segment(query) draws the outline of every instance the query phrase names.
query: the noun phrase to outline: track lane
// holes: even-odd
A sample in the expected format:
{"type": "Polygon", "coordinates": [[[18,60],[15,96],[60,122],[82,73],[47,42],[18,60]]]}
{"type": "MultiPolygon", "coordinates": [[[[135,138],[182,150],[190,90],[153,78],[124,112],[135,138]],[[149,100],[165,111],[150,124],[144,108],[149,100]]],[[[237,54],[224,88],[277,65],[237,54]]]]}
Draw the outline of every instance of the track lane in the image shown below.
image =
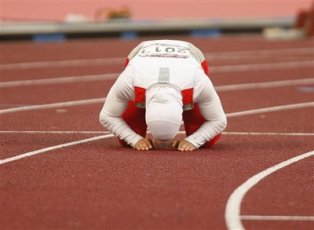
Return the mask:
{"type": "Polygon", "coordinates": [[[103,65],[92,66],[90,65],[85,66],[65,67],[59,67],[52,65],[51,67],[42,69],[27,69],[1,70],[0,68],[0,82],[6,82],[22,80],[45,79],[60,78],[72,76],[83,76],[103,74],[114,73],[119,73],[123,70],[124,62],[122,62],[118,65],[109,65],[111,66],[103,65]]]}
{"type": "Polygon", "coordinates": [[[311,108],[306,108],[293,110],[289,110],[267,113],[258,114],[249,116],[237,117],[229,118],[229,122],[228,124],[227,131],[232,131],[241,132],[245,131],[250,132],[283,132],[310,133],[314,133],[314,125],[313,121],[314,109],[313,107],[311,108]],[[287,115],[287,119],[283,119],[283,114],[287,115]]]}
{"type": "MultiPolygon", "coordinates": [[[[184,227],[213,228],[224,228],[223,209],[228,196],[234,188],[251,175],[272,165],[295,155],[313,149],[312,137],[278,136],[246,136],[224,135],[222,141],[211,150],[199,150],[196,154],[160,151],[149,153],[141,153],[128,149],[121,149],[113,139],[91,143],[55,151],[42,157],[27,159],[0,168],[0,173],[5,191],[5,200],[0,200],[6,209],[3,219],[4,226],[19,228],[24,227],[61,228],[65,226],[71,228],[87,227],[104,228],[130,227],[151,229],[158,227],[163,228],[180,229],[184,227]],[[117,221],[117,216],[123,218],[125,222],[117,221]]],[[[92,105],[68,110],[57,110],[25,112],[15,116],[3,116],[7,129],[23,127],[23,122],[20,117],[29,122],[24,128],[42,127],[42,130],[59,128],[86,129],[102,130],[97,118],[101,105],[92,105]],[[44,122],[39,122],[42,118],[44,122]]],[[[284,123],[282,113],[273,112],[263,116],[250,116],[240,121],[235,118],[229,118],[234,126],[229,127],[232,132],[238,127],[244,128],[251,127],[255,131],[253,124],[260,122],[267,130],[276,129],[277,120],[282,121],[281,126],[287,130],[303,130],[304,124],[311,120],[310,115],[313,109],[303,111],[284,111],[285,116],[289,114],[294,122],[284,123]]],[[[212,42],[217,45],[214,49],[229,50],[251,49],[258,44],[258,49],[270,47],[270,43],[258,39],[247,41],[236,38],[232,43],[231,38],[212,42]],[[239,47],[245,44],[244,48],[239,47]]],[[[293,90],[283,89],[282,98],[276,99],[276,103],[310,100],[310,96],[301,97],[298,93],[291,93],[292,97],[284,100],[293,90]]],[[[243,108],[251,108],[258,93],[250,93],[251,102],[241,94],[238,98],[243,108]]],[[[221,93],[223,100],[228,99],[229,102],[224,103],[231,112],[239,110],[230,99],[228,94],[221,93]]],[[[296,47],[304,45],[304,41],[293,42],[271,43],[277,47],[284,47],[292,44],[296,47]]],[[[238,74],[229,74],[229,80],[234,81],[230,76],[244,76],[245,80],[251,72],[238,74]]],[[[256,107],[266,105],[265,100],[257,100],[256,107]]],[[[279,71],[283,78],[291,73],[279,71]]],[[[292,226],[283,222],[282,229],[292,226]]],[[[264,97],[267,90],[258,95],[264,97]]],[[[271,80],[271,71],[266,72],[271,80]]],[[[65,57],[70,58],[72,54],[68,53],[65,57]]],[[[57,53],[51,56],[57,59],[57,53]]],[[[277,96],[273,91],[269,94],[277,96]]],[[[199,39],[200,44],[205,40],[199,39]]],[[[306,72],[311,72],[310,67],[306,72]]]]}
{"type": "MultiPolygon", "coordinates": [[[[233,112],[239,110],[246,110],[266,107],[283,105],[286,104],[290,104],[306,102],[313,102],[314,98],[313,93],[309,92],[310,93],[302,92],[301,86],[294,86],[290,87],[286,87],[258,89],[247,90],[235,91],[230,91],[218,92],[226,113],[233,112]]],[[[310,84],[309,87],[313,87],[310,84]]]]}
{"type": "MultiPolygon", "coordinates": [[[[20,92],[16,93],[15,87],[11,88],[2,88],[1,92],[0,104],[3,109],[11,107],[38,104],[53,103],[57,101],[67,101],[78,100],[82,98],[98,98],[105,96],[114,82],[114,80],[107,80],[102,83],[97,81],[85,82],[76,82],[60,84],[50,84],[18,87],[20,92]],[[23,95],[29,95],[26,97],[23,95]]],[[[302,93],[302,91],[297,84],[295,86],[287,87],[286,86],[272,88],[271,84],[269,89],[266,88],[253,90],[255,86],[252,86],[252,90],[246,90],[239,93],[239,97],[243,97],[243,94],[247,93],[252,94],[261,92],[265,93],[266,97],[258,100],[268,101],[267,97],[273,98],[273,94],[277,94],[276,99],[278,100],[282,98],[287,94],[292,95],[289,97],[298,98],[303,97],[305,102],[308,98],[313,99],[312,93],[302,93]]],[[[217,91],[222,95],[228,98],[228,95],[235,96],[233,90],[229,92],[228,91],[220,92],[219,89],[224,87],[217,85],[217,91]]],[[[301,86],[312,87],[312,84],[299,85],[301,86]]],[[[311,78],[309,77],[309,81],[311,82],[311,78]]]]}
{"type": "MultiPolygon", "coordinates": [[[[296,154],[296,153],[313,147],[310,143],[292,148],[290,143],[286,146],[278,145],[284,139],[277,137],[264,137],[261,142],[260,137],[250,137],[250,143],[246,137],[225,136],[224,141],[212,150],[201,150],[196,154],[161,151],[155,151],[148,153],[134,151],[130,149],[124,149],[122,153],[113,143],[100,141],[80,146],[74,146],[69,149],[58,150],[46,155],[43,162],[41,156],[6,165],[0,168],[3,182],[6,186],[6,198],[2,203],[6,210],[3,216],[3,226],[18,228],[22,226],[28,228],[38,227],[45,228],[71,227],[76,226],[94,228],[106,227],[111,228],[136,228],[141,227],[146,229],[159,228],[175,229],[190,228],[223,228],[224,224],[223,216],[224,204],[234,187],[250,175],[296,154]],[[124,217],[124,222],[117,221],[116,216],[124,217]],[[257,148],[263,150],[258,154],[253,154],[257,148]],[[12,202],[18,202],[19,206],[11,206],[12,202]]],[[[304,137],[293,137],[294,140],[304,140],[304,137]]],[[[292,138],[286,138],[286,143],[292,138]]]]}
{"type": "Polygon", "coordinates": [[[248,71],[244,72],[214,73],[210,76],[215,86],[216,85],[235,84],[248,83],[268,81],[289,80],[295,79],[308,78],[314,78],[313,67],[298,67],[300,68],[289,69],[289,71],[285,70],[275,69],[248,71]]]}
{"type": "Polygon", "coordinates": [[[101,82],[90,82],[70,83],[50,85],[42,85],[27,87],[19,87],[18,93],[15,88],[7,88],[1,89],[1,94],[0,103],[2,108],[5,108],[31,105],[42,104],[56,103],[66,101],[72,101],[89,99],[100,98],[104,98],[107,94],[109,92],[110,88],[114,82],[114,80],[109,81],[101,82]]]}

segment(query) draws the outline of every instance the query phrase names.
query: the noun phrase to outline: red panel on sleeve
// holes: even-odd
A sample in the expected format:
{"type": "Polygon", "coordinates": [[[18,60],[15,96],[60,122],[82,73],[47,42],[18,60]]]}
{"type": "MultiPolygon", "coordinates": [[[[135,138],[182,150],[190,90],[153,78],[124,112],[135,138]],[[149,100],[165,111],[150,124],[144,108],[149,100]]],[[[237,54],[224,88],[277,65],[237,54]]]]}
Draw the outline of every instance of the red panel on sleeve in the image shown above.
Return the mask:
{"type": "Polygon", "coordinates": [[[201,64],[202,67],[206,75],[209,76],[209,66],[207,60],[204,60],[201,64]]]}

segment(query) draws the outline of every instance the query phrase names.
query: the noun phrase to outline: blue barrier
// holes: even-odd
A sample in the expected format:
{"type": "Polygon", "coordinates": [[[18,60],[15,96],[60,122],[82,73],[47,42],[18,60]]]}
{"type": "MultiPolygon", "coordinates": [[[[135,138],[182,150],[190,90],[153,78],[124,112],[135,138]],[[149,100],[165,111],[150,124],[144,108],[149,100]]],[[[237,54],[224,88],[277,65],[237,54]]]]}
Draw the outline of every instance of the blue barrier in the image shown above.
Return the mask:
{"type": "Polygon", "coordinates": [[[35,42],[62,42],[66,40],[66,38],[65,34],[35,34],[34,36],[33,34],[32,40],[35,42]]]}
{"type": "Polygon", "coordinates": [[[222,35],[221,31],[218,29],[207,29],[203,30],[195,29],[197,30],[192,30],[190,33],[191,36],[196,37],[218,37],[222,35]]]}

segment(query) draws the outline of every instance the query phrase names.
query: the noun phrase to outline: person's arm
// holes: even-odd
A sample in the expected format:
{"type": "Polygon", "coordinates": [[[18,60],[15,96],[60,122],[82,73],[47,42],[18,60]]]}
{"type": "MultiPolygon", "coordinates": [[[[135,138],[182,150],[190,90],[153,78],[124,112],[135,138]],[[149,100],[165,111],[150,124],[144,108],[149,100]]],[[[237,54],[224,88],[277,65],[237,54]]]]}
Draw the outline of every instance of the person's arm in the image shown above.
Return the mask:
{"type": "Polygon", "coordinates": [[[129,65],[121,74],[110,90],[108,94],[105,102],[99,116],[99,120],[102,125],[108,130],[133,147],[134,147],[137,142],[143,138],[132,130],[122,118],[121,116],[126,109],[130,100],[134,97],[134,90],[132,82],[132,70],[129,65]]]}
{"type": "Polygon", "coordinates": [[[209,75],[210,73],[209,67],[208,65],[208,61],[206,60],[204,55],[199,48],[194,45],[190,43],[188,43],[189,48],[191,52],[191,53],[198,62],[202,67],[204,72],[205,72],[206,75],[209,75]]]}
{"type": "Polygon", "coordinates": [[[202,70],[198,70],[198,75],[194,89],[194,102],[198,103],[201,113],[206,120],[202,126],[195,132],[189,136],[184,139],[193,144],[197,148],[198,148],[219,134],[226,128],[227,122],[226,116],[225,114],[219,98],[212,84],[212,83],[202,70]]]}

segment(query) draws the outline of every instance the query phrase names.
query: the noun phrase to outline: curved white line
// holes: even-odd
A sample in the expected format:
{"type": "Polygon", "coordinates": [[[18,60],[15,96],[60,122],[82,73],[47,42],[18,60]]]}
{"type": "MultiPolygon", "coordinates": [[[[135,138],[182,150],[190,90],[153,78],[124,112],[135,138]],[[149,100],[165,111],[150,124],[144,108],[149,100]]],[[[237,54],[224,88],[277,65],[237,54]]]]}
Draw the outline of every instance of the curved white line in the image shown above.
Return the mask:
{"type": "Polygon", "coordinates": [[[244,228],[241,222],[240,211],[241,207],[241,203],[246,193],[260,181],[268,176],[273,173],[279,170],[296,162],[311,156],[314,156],[314,150],[309,152],[308,152],[292,158],[266,169],[250,178],[242,184],[232,193],[227,202],[225,213],[225,218],[228,229],[233,230],[243,230],[244,228]]]}
{"type": "Polygon", "coordinates": [[[28,157],[43,153],[62,148],[76,145],[89,142],[95,141],[106,138],[113,137],[113,134],[105,134],[107,135],[103,135],[85,139],[77,141],[70,142],[63,144],[58,145],[45,148],[29,152],[19,155],[1,160],[0,161],[0,165],[3,164],[14,161],[22,159],[28,157]]]}

